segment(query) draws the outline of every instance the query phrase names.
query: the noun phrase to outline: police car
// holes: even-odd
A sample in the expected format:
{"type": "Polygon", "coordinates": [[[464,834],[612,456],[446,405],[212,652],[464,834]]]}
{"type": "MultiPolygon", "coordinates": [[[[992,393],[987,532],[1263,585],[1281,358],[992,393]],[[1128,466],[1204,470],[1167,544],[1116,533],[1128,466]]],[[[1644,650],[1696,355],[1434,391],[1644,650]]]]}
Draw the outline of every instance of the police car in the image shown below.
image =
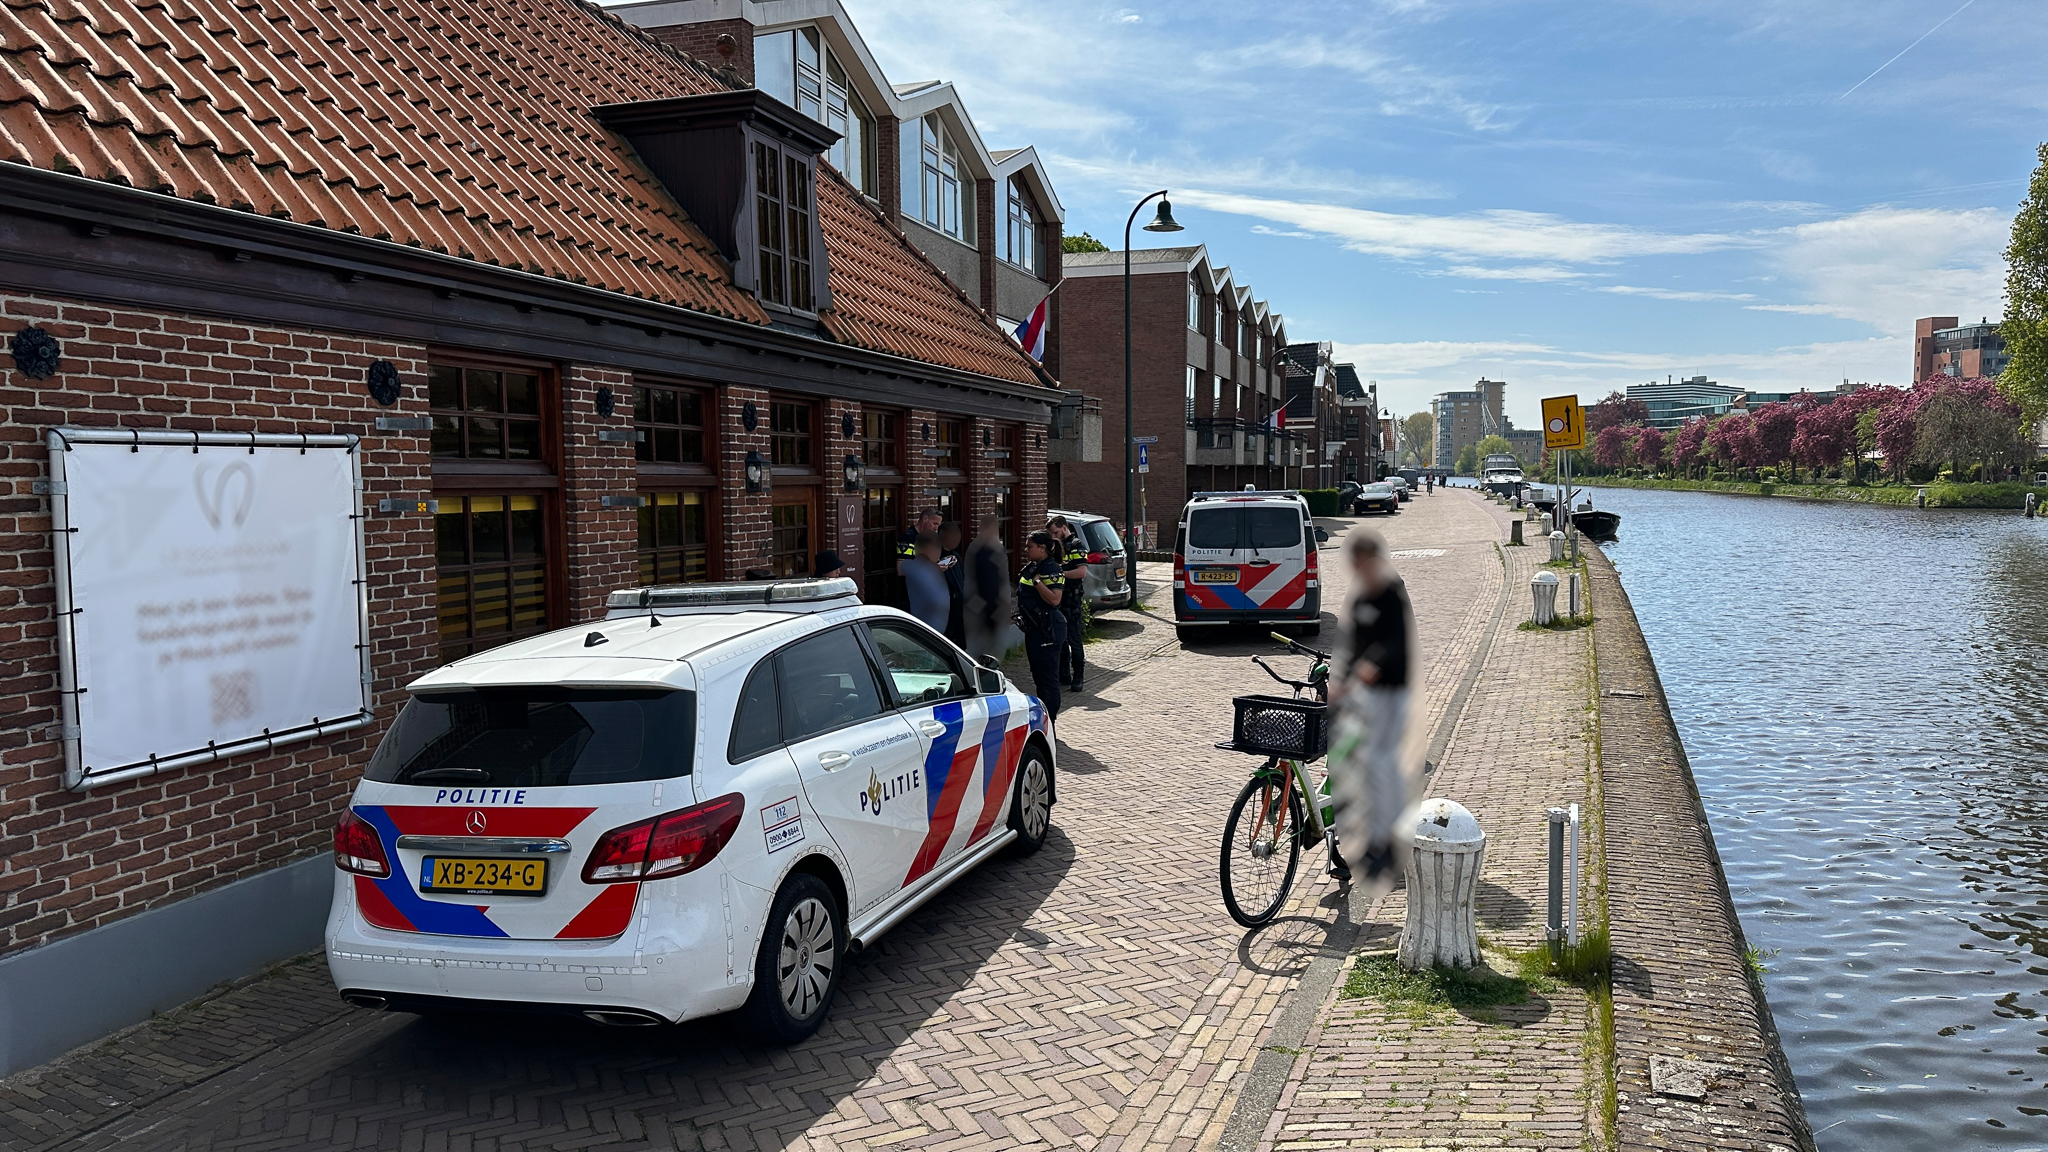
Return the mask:
{"type": "Polygon", "coordinates": [[[634,589],[611,594],[607,619],[497,647],[424,675],[376,752],[335,832],[337,884],[326,932],[327,960],[341,996],[358,1005],[416,1011],[498,1008],[570,1012],[606,1024],[657,1024],[740,1010],[766,1040],[793,1042],[823,1022],[848,953],[875,939],[948,884],[1007,847],[1032,852],[1046,839],[1054,796],[1054,740],[1042,705],[902,611],[861,604],[849,579],[634,589]]]}
{"type": "Polygon", "coordinates": [[[1329,534],[1315,525],[1305,498],[1295,491],[1262,491],[1249,488],[1242,491],[1196,492],[1181,512],[1174,548],[1174,615],[1180,639],[1191,639],[1200,628],[1247,624],[1290,627],[1309,636],[1321,629],[1319,545],[1329,534]]]}

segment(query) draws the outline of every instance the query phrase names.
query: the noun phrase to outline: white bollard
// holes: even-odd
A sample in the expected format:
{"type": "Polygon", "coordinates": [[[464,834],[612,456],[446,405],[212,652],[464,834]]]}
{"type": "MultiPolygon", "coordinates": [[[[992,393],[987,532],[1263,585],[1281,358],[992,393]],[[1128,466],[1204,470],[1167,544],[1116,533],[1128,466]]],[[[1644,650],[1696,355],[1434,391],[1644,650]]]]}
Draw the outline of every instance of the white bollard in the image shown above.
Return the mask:
{"type": "Polygon", "coordinates": [[[1438,965],[1470,967],[1481,963],[1475,916],[1476,887],[1484,860],[1485,836],[1471,812],[1453,801],[1437,798],[1424,801],[1418,808],[1406,876],[1407,916],[1398,951],[1398,962],[1404,970],[1415,971],[1438,965]]]}
{"type": "Polygon", "coordinates": [[[1565,557],[1565,533],[1554,529],[1549,533],[1550,547],[1550,561],[1562,561],[1565,557]]]}
{"type": "MultiPolygon", "coordinates": [[[[1543,571],[1535,574],[1531,581],[1533,601],[1533,622],[1539,625],[1547,625],[1553,622],[1556,616],[1556,607],[1559,579],[1555,572],[1543,571]]],[[[1558,542],[1553,537],[1553,550],[1558,542]]]]}

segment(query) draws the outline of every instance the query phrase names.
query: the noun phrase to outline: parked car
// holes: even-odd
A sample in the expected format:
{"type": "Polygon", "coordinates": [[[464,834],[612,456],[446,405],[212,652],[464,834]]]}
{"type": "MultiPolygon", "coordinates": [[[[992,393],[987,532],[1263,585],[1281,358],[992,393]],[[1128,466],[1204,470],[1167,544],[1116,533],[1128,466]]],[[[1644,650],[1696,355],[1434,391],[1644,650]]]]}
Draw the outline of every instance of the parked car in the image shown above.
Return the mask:
{"type": "Polygon", "coordinates": [[[645,1026],[740,1010],[756,1036],[784,1044],[814,1032],[829,1010],[848,953],[877,938],[932,896],[1007,846],[1033,852],[1044,840],[1055,795],[1055,750],[1043,705],[903,611],[860,603],[849,578],[639,588],[611,593],[607,618],[486,650],[423,676],[374,754],[335,832],[337,883],[325,934],[327,963],[341,996],[357,1006],[414,1011],[506,1009],[574,1014],[602,1024],[645,1026]]]}
{"type": "Polygon", "coordinates": [[[1394,514],[1399,512],[1400,498],[1393,487],[1385,481],[1365,486],[1354,502],[1353,508],[1354,514],[1363,515],[1378,513],[1394,514]]]}
{"type": "MultiPolygon", "coordinates": [[[[1136,582],[1123,543],[1109,519],[1099,515],[1075,511],[1052,510],[1049,515],[1064,516],[1088,549],[1085,594],[1090,608],[1095,611],[1134,607],[1137,602],[1136,582]]],[[[1013,561],[1021,565],[1022,556],[1012,556],[1013,561]]]]}
{"type": "Polygon", "coordinates": [[[1183,508],[1175,537],[1174,612],[1179,635],[1185,640],[1203,626],[1240,624],[1279,625],[1320,630],[1319,543],[1328,535],[1314,524],[1305,499],[1298,492],[1250,491],[1199,493],[1183,508]]]}
{"type": "Polygon", "coordinates": [[[1364,486],[1360,481],[1345,480],[1338,485],[1338,508],[1347,509],[1351,507],[1359,492],[1364,486]]]}
{"type": "Polygon", "coordinates": [[[1406,479],[1397,475],[1393,475],[1388,478],[1386,482],[1394,491],[1400,502],[1407,502],[1412,500],[1412,487],[1406,479]]]}

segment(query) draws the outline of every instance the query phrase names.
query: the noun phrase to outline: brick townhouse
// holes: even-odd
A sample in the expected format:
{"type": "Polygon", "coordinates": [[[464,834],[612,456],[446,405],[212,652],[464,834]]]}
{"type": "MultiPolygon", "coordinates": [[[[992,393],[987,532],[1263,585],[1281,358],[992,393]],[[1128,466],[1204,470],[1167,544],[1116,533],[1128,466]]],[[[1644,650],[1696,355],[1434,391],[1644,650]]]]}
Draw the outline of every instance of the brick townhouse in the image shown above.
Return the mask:
{"type": "MultiPolygon", "coordinates": [[[[1285,320],[1198,245],[1131,252],[1131,339],[1133,423],[1129,436],[1154,437],[1139,520],[1150,540],[1164,540],[1191,491],[1243,488],[1299,488],[1333,476],[1319,429],[1335,427],[1334,388],[1327,345],[1300,345],[1291,359],[1281,355],[1288,347],[1285,320]],[[1290,382],[1288,364],[1309,375],[1290,382]]],[[[1124,252],[1109,251],[1066,255],[1063,296],[1062,380],[1101,402],[1102,462],[1061,465],[1064,499],[1072,507],[1124,519],[1124,252]]]]}
{"type": "Polygon", "coordinates": [[[331,822],[410,680],[438,664],[505,640],[591,618],[616,587],[806,571],[815,549],[834,547],[853,562],[885,548],[916,505],[942,499],[965,520],[995,512],[1013,535],[1044,515],[1045,424],[1062,394],[995,324],[986,295],[962,291],[834,157],[842,132],[752,87],[731,59],[693,57],[575,0],[252,0],[229,6],[178,0],[12,0],[0,13],[0,335],[15,355],[0,358],[0,696],[9,719],[0,751],[0,1073],[32,1062],[316,942],[327,899],[331,822]],[[67,790],[59,674],[46,432],[58,427],[361,437],[367,723],[82,791],[67,790]]]}

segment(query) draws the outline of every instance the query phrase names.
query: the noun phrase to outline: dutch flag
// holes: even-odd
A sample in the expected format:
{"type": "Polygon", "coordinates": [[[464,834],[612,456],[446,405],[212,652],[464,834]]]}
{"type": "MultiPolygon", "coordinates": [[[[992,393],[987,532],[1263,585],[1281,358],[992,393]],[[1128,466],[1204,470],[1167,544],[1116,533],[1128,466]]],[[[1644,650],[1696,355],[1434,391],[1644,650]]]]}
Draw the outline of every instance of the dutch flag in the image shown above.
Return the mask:
{"type": "Polygon", "coordinates": [[[1051,297],[1050,291],[1038,304],[1027,319],[1018,325],[1012,333],[1024,352],[1036,361],[1043,361],[1049,301],[1051,297]]]}

